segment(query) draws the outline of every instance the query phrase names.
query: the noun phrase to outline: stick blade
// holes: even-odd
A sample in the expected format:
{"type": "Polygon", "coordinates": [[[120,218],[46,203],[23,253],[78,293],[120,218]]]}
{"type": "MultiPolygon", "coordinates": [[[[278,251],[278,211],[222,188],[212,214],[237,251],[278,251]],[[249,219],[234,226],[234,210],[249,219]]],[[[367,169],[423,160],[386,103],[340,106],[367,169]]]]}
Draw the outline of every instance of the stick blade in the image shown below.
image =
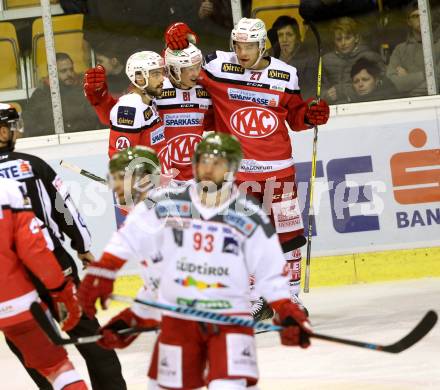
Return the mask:
{"type": "Polygon", "coordinates": [[[70,340],[66,340],[62,338],[55,324],[52,319],[48,317],[43,309],[39,303],[33,302],[30,307],[30,311],[33,317],[46,334],[53,344],[57,345],[61,345],[68,344],[70,340]]]}
{"type": "Polygon", "coordinates": [[[393,353],[399,353],[409,348],[425,337],[438,321],[438,316],[436,312],[432,310],[429,310],[417,325],[410,333],[400,340],[395,343],[381,348],[382,351],[393,353]]]}

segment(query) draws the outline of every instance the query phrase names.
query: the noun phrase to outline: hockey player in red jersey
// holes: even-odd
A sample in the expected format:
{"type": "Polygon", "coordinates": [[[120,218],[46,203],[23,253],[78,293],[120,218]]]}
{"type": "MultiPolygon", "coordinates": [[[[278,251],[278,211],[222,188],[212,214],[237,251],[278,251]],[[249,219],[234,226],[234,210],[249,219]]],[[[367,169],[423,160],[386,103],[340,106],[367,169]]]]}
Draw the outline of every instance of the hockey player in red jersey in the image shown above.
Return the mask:
{"type": "MultiPolygon", "coordinates": [[[[213,130],[213,115],[211,98],[202,86],[197,85],[197,81],[203,60],[201,51],[192,44],[183,50],[166,50],[164,54],[168,77],[164,77],[162,92],[155,101],[164,126],[167,149],[161,149],[158,154],[162,164],[166,166],[167,171],[173,168],[172,175],[176,182],[185,182],[193,178],[191,161],[195,146],[200,142],[203,132],[213,130]]],[[[84,92],[97,113],[101,121],[105,124],[109,124],[110,111],[117,101],[108,92],[105,80],[105,70],[101,67],[90,69],[85,73],[84,84],[84,92]]]]}
{"type": "Polygon", "coordinates": [[[0,229],[2,236],[0,243],[0,329],[17,347],[23,355],[26,366],[35,369],[51,383],[54,390],[86,390],[87,386],[75,370],[62,347],[53,345],[31,315],[29,308],[32,302],[41,302],[27,272],[28,269],[42,282],[49,291],[60,317],[63,330],[68,331],[75,327],[81,316],[81,309],[75,295],[75,285],[71,279],[65,278],[59,265],[51,251],[47,248],[47,244],[36,217],[32,210],[29,198],[25,194],[23,185],[13,180],[0,178],[0,229]]]}
{"type": "MultiPolygon", "coordinates": [[[[284,257],[272,224],[255,199],[239,191],[233,182],[242,155],[239,142],[232,136],[222,133],[209,134],[197,147],[193,159],[196,184],[168,191],[168,196],[158,201],[154,209],[148,209],[142,201],[132,211],[123,227],[113,235],[100,260],[89,268],[79,290],[79,298],[86,314],[92,316],[96,311],[95,304],[98,299],[103,303],[110,297],[117,272],[128,261],[141,261],[146,258],[156,258],[151,267],[161,268],[158,301],[170,305],[182,305],[209,310],[228,315],[237,315],[250,318],[248,286],[249,273],[256,273],[256,288],[277,313],[274,322],[285,327],[280,334],[284,345],[297,345],[305,348],[310,345],[308,334],[312,331],[305,314],[298,305],[290,301],[286,277],[282,275],[284,257]]],[[[161,332],[158,339],[158,348],[152,359],[149,376],[158,380],[154,389],[195,389],[207,385],[210,390],[240,390],[256,384],[258,379],[255,342],[251,328],[213,323],[209,321],[197,321],[165,311],[162,315],[161,332]]],[[[132,314],[120,314],[107,326],[104,335],[107,342],[116,346],[118,337],[116,330],[138,325],[132,314]]],[[[130,343],[128,337],[122,337],[121,342],[130,343]]]]}
{"type": "MultiPolygon", "coordinates": [[[[237,181],[241,188],[256,196],[271,215],[282,246],[285,258],[289,265],[292,299],[297,300],[300,287],[301,263],[301,248],[306,242],[295,182],[295,170],[290,139],[288,130],[299,131],[309,129],[313,126],[325,124],[329,116],[329,108],[325,100],[302,99],[299,86],[296,69],[273,57],[264,56],[267,34],[263,20],[242,18],[231,32],[231,52],[217,51],[206,56],[205,64],[199,82],[212,96],[215,120],[215,128],[219,131],[229,132],[237,137],[242,145],[244,156],[237,177],[237,181]]],[[[168,48],[181,49],[188,45],[188,39],[196,35],[183,23],[177,23],[166,29],[165,38],[168,48]]]]}

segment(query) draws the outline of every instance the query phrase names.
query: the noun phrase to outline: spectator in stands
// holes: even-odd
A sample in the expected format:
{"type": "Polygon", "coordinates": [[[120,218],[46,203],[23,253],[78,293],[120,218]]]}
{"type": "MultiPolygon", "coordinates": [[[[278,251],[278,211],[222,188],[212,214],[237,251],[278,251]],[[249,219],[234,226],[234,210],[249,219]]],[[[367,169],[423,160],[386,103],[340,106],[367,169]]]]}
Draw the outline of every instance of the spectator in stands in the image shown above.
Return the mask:
{"type": "Polygon", "coordinates": [[[130,83],[125,72],[125,57],[120,47],[114,46],[102,45],[95,49],[96,57],[96,63],[103,66],[106,70],[107,82],[110,93],[116,97],[123,95],[126,91],[130,83]]]}
{"type": "Polygon", "coordinates": [[[363,57],[377,63],[383,72],[385,71],[385,66],[379,53],[373,51],[367,46],[361,42],[361,38],[358,29],[358,24],[353,18],[343,17],[334,21],[331,26],[331,30],[334,41],[334,50],[328,53],[323,56],[323,97],[328,101],[334,103],[339,103],[346,102],[352,92],[352,82],[350,74],[352,67],[357,60],[363,57]]]}
{"type": "MultiPolygon", "coordinates": [[[[408,37],[405,42],[398,44],[392,53],[387,70],[387,75],[397,88],[397,90],[406,96],[418,96],[427,94],[427,90],[421,32],[418,5],[417,1],[414,1],[407,6],[407,22],[409,29],[408,37]]],[[[440,59],[440,39],[434,43],[434,56],[437,61],[440,59]]]]}
{"type": "MultiPolygon", "coordinates": [[[[99,123],[93,110],[83,94],[82,83],[82,77],[75,73],[73,61],[67,53],[57,53],[56,58],[61,97],[63,112],[64,128],[65,132],[72,132],[98,129],[102,127],[99,123]]],[[[34,92],[29,100],[27,107],[23,111],[23,118],[29,124],[30,132],[29,136],[37,136],[50,134],[54,134],[54,125],[51,102],[51,94],[47,77],[34,92]]]]}
{"type": "Polygon", "coordinates": [[[376,62],[361,57],[353,66],[351,70],[351,74],[353,90],[354,93],[348,97],[348,102],[360,102],[389,99],[398,97],[397,90],[389,79],[385,76],[383,74],[382,70],[376,62]]]}
{"type": "Polygon", "coordinates": [[[311,48],[303,44],[302,45],[298,22],[292,17],[286,15],[282,15],[276,19],[272,27],[268,32],[268,36],[271,43],[272,47],[268,52],[268,54],[285,62],[293,66],[297,69],[299,79],[301,83],[300,86],[303,96],[307,98],[316,95],[317,65],[317,50],[310,50],[311,48]]]}

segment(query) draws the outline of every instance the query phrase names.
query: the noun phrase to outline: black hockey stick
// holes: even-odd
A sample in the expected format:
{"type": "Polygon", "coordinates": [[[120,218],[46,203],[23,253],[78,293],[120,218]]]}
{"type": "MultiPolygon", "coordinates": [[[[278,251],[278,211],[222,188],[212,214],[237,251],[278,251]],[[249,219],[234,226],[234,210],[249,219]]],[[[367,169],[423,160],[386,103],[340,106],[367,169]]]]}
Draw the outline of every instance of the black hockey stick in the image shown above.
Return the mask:
{"type": "MultiPolygon", "coordinates": [[[[116,295],[112,295],[111,299],[122,302],[129,303],[137,303],[158,309],[172,312],[210,321],[215,321],[216,323],[231,324],[250,327],[260,331],[255,334],[273,331],[278,331],[283,330],[281,326],[274,325],[241,318],[199,309],[191,307],[180,306],[176,306],[124,296],[116,295]]],[[[398,353],[403,351],[415,344],[420,340],[433,328],[437,321],[438,317],[436,312],[431,310],[427,312],[417,326],[407,335],[396,343],[385,346],[373,343],[351,340],[322,334],[316,333],[310,334],[310,337],[329,341],[337,343],[355,346],[368,349],[392,353],[398,353]]]]}
{"type": "MultiPolygon", "coordinates": [[[[383,345],[367,342],[358,341],[340,338],[316,333],[313,333],[310,337],[333,342],[369,349],[379,351],[393,353],[399,353],[411,347],[423,338],[435,325],[438,319],[438,315],[434,310],[429,310],[416,326],[405,336],[403,338],[392,344],[387,345],[383,345]]],[[[258,334],[264,333],[268,331],[262,331],[255,333],[258,334]]]]}
{"type": "MultiPolygon", "coordinates": [[[[94,343],[102,338],[102,335],[95,335],[83,337],[63,338],[59,331],[57,326],[53,319],[47,315],[39,303],[33,302],[31,305],[30,310],[33,317],[46,334],[53,344],[58,345],[81,344],[94,343]]],[[[124,335],[128,335],[147,332],[155,331],[159,328],[129,328],[118,331],[119,334],[124,335]]]]}
{"type": "Polygon", "coordinates": [[[67,162],[61,159],[60,164],[60,165],[65,168],[77,173],[90,179],[98,182],[104,185],[108,184],[107,180],[94,174],[75,165],[67,162]]]}

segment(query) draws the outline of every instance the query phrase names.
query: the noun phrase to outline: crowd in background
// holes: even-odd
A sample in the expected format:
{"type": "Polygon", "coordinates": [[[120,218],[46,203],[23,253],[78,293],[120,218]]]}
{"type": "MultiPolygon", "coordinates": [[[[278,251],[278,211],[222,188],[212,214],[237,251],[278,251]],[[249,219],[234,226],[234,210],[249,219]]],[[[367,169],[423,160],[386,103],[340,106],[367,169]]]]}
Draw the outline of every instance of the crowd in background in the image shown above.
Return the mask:
{"type": "MultiPolygon", "coordinates": [[[[338,104],[427,95],[427,89],[420,26],[419,12],[416,1],[406,0],[403,6],[366,13],[359,13],[318,22],[322,43],[322,97],[332,104],[338,104]]],[[[195,0],[191,1],[171,0],[60,0],[65,13],[84,13],[84,39],[93,51],[96,64],[102,64],[106,70],[110,92],[115,96],[123,94],[128,84],[128,80],[125,74],[125,61],[133,52],[146,49],[161,52],[163,48],[162,36],[165,28],[172,22],[181,21],[191,26],[201,37],[200,47],[205,54],[216,49],[229,50],[229,35],[233,24],[230,0],[195,0]]],[[[272,26],[267,25],[270,48],[267,53],[297,68],[301,90],[304,98],[313,97],[316,93],[318,66],[318,50],[316,40],[309,28],[286,11],[285,15],[278,17],[272,26]]],[[[83,97],[81,83],[82,75],[76,72],[74,62],[66,53],[57,53],[57,60],[64,118],[65,133],[103,128],[83,97]]],[[[23,103],[23,115],[31,126],[27,136],[50,134],[54,132],[48,80],[43,78],[28,101],[23,103]]],[[[440,58],[440,19],[438,15],[440,0],[431,0],[434,37],[434,53],[436,61],[440,58]]],[[[252,1],[242,0],[243,16],[250,16],[252,1]]],[[[22,39],[22,46],[26,47],[26,40],[22,39]]]]}

